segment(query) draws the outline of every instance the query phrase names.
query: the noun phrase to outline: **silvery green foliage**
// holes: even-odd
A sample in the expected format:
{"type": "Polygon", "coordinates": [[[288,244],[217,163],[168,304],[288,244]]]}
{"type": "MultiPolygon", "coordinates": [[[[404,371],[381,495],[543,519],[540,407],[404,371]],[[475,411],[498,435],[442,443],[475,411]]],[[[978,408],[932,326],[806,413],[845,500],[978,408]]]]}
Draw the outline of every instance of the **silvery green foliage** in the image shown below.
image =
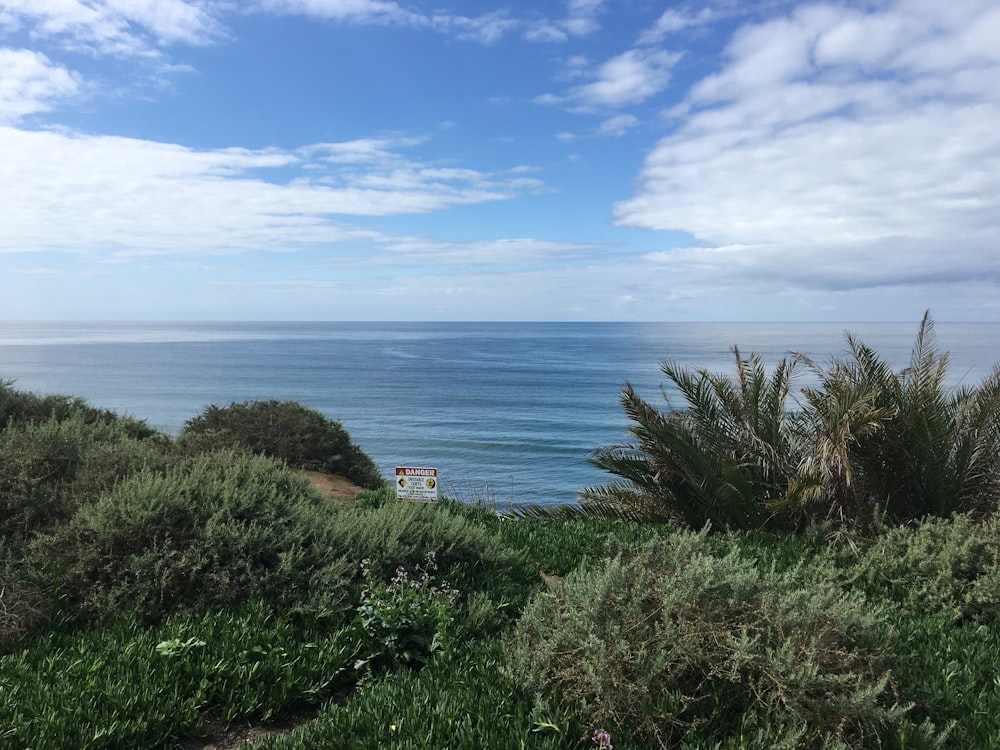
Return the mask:
{"type": "Polygon", "coordinates": [[[883,598],[898,604],[907,611],[944,614],[956,620],[970,619],[981,622],[996,622],[1000,612],[1000,517],[993,515],[984,519],[976,519],[966,515],[957,515],[950,519],[928,518],[917,525],[890,529],[874,538],[853,556],[845,554],[845,563],[840,572],[841,578],[866,591],[873,598],[883,598]]]}
{"type": "Polygon", "coordinates": [[[511,642],[511,669],[516,678],[537,692],[585,707],[597,727],[617,723],[651,746],[671,747],[694,728],[703,736],[747,735],[770,747],[848,747],[906,722],[906,708],[895,703],[890,686],[887,650],[889,627],[884,610],[826,580],[819,570],[799,566],[783,571],[762,567],[736,549],[716,553],[704,532],[678,533],[572,573],[560,584],[537,595],[527,608],[511,642]]]}

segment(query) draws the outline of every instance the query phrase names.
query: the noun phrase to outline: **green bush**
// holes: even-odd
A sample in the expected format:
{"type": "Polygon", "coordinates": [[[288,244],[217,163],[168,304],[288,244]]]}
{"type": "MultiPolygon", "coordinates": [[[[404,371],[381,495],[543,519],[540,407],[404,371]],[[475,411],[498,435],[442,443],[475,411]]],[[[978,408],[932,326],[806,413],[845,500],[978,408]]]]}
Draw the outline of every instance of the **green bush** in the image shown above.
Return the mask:
{"type": "Polygon", "coordinates": [[[966,515],[957,515],[950,519],[929,518],[915,526],[890,529],[873,539],[856,556],[849,553],[842,555],[841,575],[850,583],[865,590],[871,598],[888,600],[900,604],[907,612],[940,613],[955,619],[971,619],[981,622],[996,622],[1000,616],[1000,517],[995,515],[981,521],[966,515]]]}
{"type": "Polygon", "coordinates": [[[361,487],[376,489],[385,484],[373,460],[351,441],[349,435],[342,425],[296,402],[269,400],[232,403],[227,407],[209,406],[198,416],[188,420],[179,437],[179,442],[200,450],[216,450],[220,448],[239,448],[285,461],[291,467],[337,474],[345,477],[361,487]]]}
{"type": "Polygon", "coordinates": [[[498,603],[507,603],[511,608],[522,605],[540,578],[522,554],[508,549],[485,529],[445,506],[393,502],[373,509],[347,508],[337,515],[335,525],[324,541],[330,553],[359,562],[367,558],[369,574],[377,579],[392,578],[399,566],[413,572],[423,565],[429,553],[434,553],[441,579],[459,591],[462,602],[474,592],[484,593],[498,603]]]}
{"type": "Polygon", "coordinates": [[[25,579],[12,566],[4,565],[0,568],[0,655],[16,647],[29,635],[35,632],[49,619],[50,602],[42,590],[25,579]]]}
{"type": "Polygon", "coordinates": [[[752,747],[855,747],[904,722],[904,710],[893,703],[887,670],[887,626],[882,611],[824,579],[825,572],[800,567],[782,571],[760,567],[733,548],[725,555],[711,554],[712,544],[701,534],[679,533],[570,574],[563,584],[537,595],[527,608],[510,642],[511,668],[516,680],[536,691],[585,708],[595,726],[617,725],[648,746],[673,747],[689,732],[701,737],[753,737],[752,747]]]}
{"type": "Polygon", "coordinates": [[[355,503],[358,507],[368,509],[375,509],[387,504],[395,504],[396,501],[394,489],[390,484],[377,489],[362,489],[354,496],[355,503]]]}
{"type": "Polygon", "coordinates": [[[55,560],[61,572],[61,588],[67,600],[102,619],[135,608],[143,619],[155,620],[170,612],[228,605],[248,599],[261,599],[275,605],[296,601],[331,607],[353,601],[361,587],[360,560],[369,559],[373,576],[390,577],[399,565],[413,571],[433,552],[445,578],[465,595],[484,590],[498,601],[523,601],[535,580],[522,558],[504,549],[481,528],[445,510],[419,504],[393,504],[370,510],[346,507],[326,500],[275,459],[222,451],[187,460],[163,473],[141,472],[122,483],[35,546],[40,566],[55,560]]]}
{"type": "Polygon", "coordinates": [[[992,513],[1000,500],[1000,366],[978,385],[947,389],[949,357],[937,349],[932,320],[925,314],[912,350],[909,366],[897,372],[871,348],[849,335],[849,353],[824,367],[812,364],[821,381],[819,387],[806,389],[803,418],[808,426],[808,447],[789,501],[814,518],[824,516],[862,528],[880,516],[893,524],[903,524],[931,515],[946,518],[956,512],[992,513]]]}
{"type": "Polygon", "coordinates": [[[745,358],[733,347],[737,376],[733,378],[664,361],[661,369],[688,405],[683,409],[671,407],[663,414],[641,398],[630,384],[626,384],[621,400],[626,414],[634,424],[629,429],[632,443],[597,449],[590,459],[592,464],[622,478],[608,485],[585,488],[581,493],[581,506],[592,515],[643,521],[668,521],[697,530],[709,522],[716,530],[782,527],[785,520],[773,510],[785,498],[799,461],[796,421],[786,405],[798,360],[781,360],[769,374],[756,352],[745,358]]]}
{"type": "Polygon", "coordinates": [[[337,509],[314,492],[309,484],[272,459],[224,452],[205,455],[162,473],[143,472],[126,480],[92,506],[86,506],[65,526],[38,546],[40,559],[57,559],[63,570],[62,585],[67,598],[100,617],[115,616],[119,611],[136,609],[144,619],[155,620],[169,612],[236,603],[252,597],[274,603],[315,596],[337,602],[346,596],[355,563],[330,554],[323,541],[329,535],[337,509]]]}
{"type": "Polygon", "coordinates": [[[170,455],[170,442],[165,436],[156,435],[136,440],[129,422],[93,420],[83,413],[76,413],[61,419],[53,418],[39,422],[28,421],[10,425],[0,434],[0,535],[12,542],[25,541],[42,531],[47,531],[66,521],[80,507],[96,502],[102,494],[130,475],[144,467],[166,465],[170,455]]]}
{"type": "Polygon", "coordinates": [[[589,560],[605,557],[610,547],[620,543],[638,543],[646,541],[673,528],[664,525],[586,518],[579,509],[565,506],[558,510],[537,506],[518,508],[518,515],[510,516],[483,515],[474,510],[476,520],[487,528],[505,545],[522,551],[540,570],[552,575],[564,575],[589,560]]]}
{"type": "Polygon", "coordinates": [[[364,636],[368,665],[399,664],[417,667],[422,666],[433,656],[447,650],[454,635],[455,603],[458,593],[445,582],[439,584],[436,579],[437,567],[434,553],[429,553],[423,566],[414,572],[400,565],[390,581],[376,579],[369,574],[367,558],[361,564],[365,588],[362,592],[356,624],[364,636]]]}
{"type": "Polygon", "coordinates": [[[158,433],[143,421],[126,416],[121,416],[112,411],[91,406],[83,398],[58,395],[40,395],[15,389],[13,380],[0,380],[0,432],[12,425],[39,423],[53,420],[61,422],[75,417],[89,424],[96,423],[110,424],[115,423],[123,427],[129,436],[138,439],[150,437],[158,433]]]}

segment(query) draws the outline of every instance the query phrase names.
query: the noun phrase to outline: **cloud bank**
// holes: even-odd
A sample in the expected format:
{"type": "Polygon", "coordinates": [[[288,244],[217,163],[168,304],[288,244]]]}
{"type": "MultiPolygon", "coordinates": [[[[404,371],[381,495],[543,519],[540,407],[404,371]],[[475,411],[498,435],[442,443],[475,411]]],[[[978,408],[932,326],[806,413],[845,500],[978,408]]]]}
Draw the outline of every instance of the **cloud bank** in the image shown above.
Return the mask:
{"type": "Polygon", "coordinates": [[[779,279],[808,288],[859,288],[964,279],[1000,281],[1000,126],[1000,8],[990,1],[925,2],[910,0],[870,12],[831,4],[803,5],[786,16],[741,28],[727,44],[723,69],[694,84],[681,104],[666,112],[676,129],[657,143],[641,166],[636,195],[615,205],[615,220],[624,226],[690,232],[700,245],[651,255],[652,260],[678,267],[712,267],[721,275],[779,279]]]}
{"type": "Polygon", "coordinates": [[[170,253],[192,255],[260,250],[280,251],[379,236],[342,223],[347,217],[374,217],[437,211],[456,206],[507,199],[543,188],[538,180],[519,173],[491,174],[469,169],[448,168],[409,159],[401,151],[414,140],[386,138],[314,145],[295,150],[238,148],[199,150],[170,144],[116,137],[29,131],[0,126],[0,202],[7,217],[0,227],[0,253],[54,250],[108,254],[170,253]]]}

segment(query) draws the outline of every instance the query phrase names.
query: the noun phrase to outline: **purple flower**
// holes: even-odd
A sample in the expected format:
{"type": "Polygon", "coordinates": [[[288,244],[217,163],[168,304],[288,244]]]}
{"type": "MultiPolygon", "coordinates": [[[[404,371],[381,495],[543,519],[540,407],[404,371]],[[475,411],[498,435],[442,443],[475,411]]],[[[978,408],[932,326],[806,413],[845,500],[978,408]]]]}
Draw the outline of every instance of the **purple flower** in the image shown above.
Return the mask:
{"type": "Polygon", "coordinates": [[[598,750],[613,750],[613,747],[610,733],[605,730],[595,730],[591,740],[596,743],[598,747],[598,750]]]}

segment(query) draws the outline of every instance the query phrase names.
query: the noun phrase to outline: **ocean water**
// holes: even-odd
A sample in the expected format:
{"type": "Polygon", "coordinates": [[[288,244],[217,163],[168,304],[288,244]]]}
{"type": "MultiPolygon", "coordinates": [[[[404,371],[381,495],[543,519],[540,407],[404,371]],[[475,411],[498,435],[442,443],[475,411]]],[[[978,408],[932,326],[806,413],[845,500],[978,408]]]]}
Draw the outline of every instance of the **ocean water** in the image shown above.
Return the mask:
{"type": "MultiPolygon", "coordinates": [[[[253,399],[294,399],[340,421],[387,477],[397,465],[437,466],[445,491],[468,500],[494,500],[500,509],[510,504],[575,502],[577,490],[609,479],[586,462],[591,450],[625,440],[627,424],[618,400],[626,380],[654,403],[662,404],[660,361],[667,360],[727,373],[732,371],[731,345],[738,344],[743,355],[756,350],[771,364],[791,352],[802,352],[821,362],[844,352],[847,329],[900,368],[907,364],[917,324],[853,323],[794,324],[470,323],[104,323],[0,322],[0,379],[13,380],[23,390],[81,396],[93,404],[130,414],[173,434],[208,405],[253,399]]],[[[1000,359],[1000,324],[937,324],[938,345],[951,353],[951,386],[979,383],[1000,359]]]]}

